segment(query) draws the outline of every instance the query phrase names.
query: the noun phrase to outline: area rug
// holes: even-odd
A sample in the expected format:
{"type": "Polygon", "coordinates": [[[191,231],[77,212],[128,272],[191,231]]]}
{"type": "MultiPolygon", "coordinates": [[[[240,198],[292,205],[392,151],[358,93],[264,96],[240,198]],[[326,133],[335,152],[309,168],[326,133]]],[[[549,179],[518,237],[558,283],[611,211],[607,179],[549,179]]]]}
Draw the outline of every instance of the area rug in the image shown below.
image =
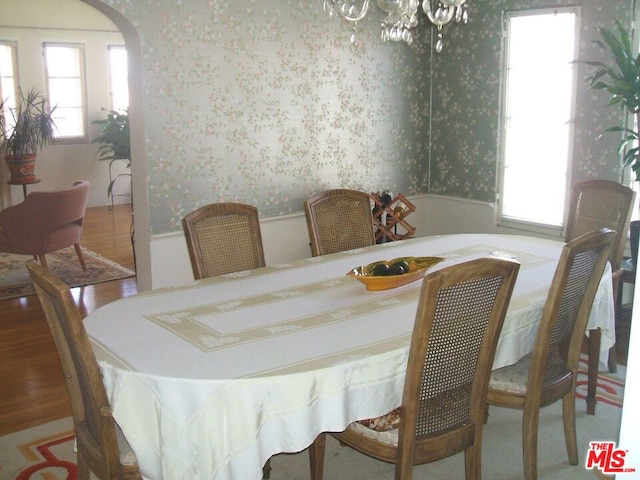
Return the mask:
{"type": "MultiPolygon", "coordinates": [[[[135,276],[134,272],[85,248],[82,248],[87,270],[83,270],[73,247],[69,247],[51,254],[47,254],[47,262],[49,269],[71,287],[85,286],[135,276]]],[[[33,258],[30,256],[0,253],[0,300],[36,294],[24,263],[33,258]]]]}
{"type": "MultiPolygon", "coordinates": [[[[605,477],[597,469],[587,470],[584,464],[590,441],[617,441],[621,414],[625,369],[621,367],[616,375],[600,371],[598,384],[599,398],[595,416],[586,415],[583,399],[577,400],[577,424],[580,465],[569,466],[566,456],[563,438],[560,401],[542,410],[540,422],[539,480],[593,479],[605,477]]],[[[77,480],[77,471],[72,421],[69,417],[36,427],[0,437],[0,480],[77,480]]],[[[483,479],[519,479],[523,477],[521,447],[521,411],[492,407],[485,429],[483,444],[483,479]]],[[[346,447],[342,447],[331,438],[326,445],[325,478],[335,480],[393,480],[393,466],[373,460],[346,447]]],[[[272,480],[309,479],[308,455],[305,451],[295,454],[281,454],[272,458],[272,480]]],[[[416,467],[415,478],[428,478],[432,480],[447,480],[464,477],[463,455],[456,455],[440,461],[416,467]]],[[[586,369],[580,374],[579,383],[586,385],[586,369]]]]}

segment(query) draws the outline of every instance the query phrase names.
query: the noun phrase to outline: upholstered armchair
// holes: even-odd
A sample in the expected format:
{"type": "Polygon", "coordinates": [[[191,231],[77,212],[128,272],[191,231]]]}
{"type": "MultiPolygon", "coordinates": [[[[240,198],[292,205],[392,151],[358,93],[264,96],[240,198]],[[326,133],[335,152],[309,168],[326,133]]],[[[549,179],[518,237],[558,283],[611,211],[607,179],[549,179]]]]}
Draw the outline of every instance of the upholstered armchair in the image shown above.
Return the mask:
{"type": "Polygon", "coordinates": [[[86,181],[77,181],[67,190],[48,192],[31,192],[23,202],[0,211],[0,252],[29,255],[39,259],[41,264],[46,268],[46,261],[45,254],[73,245],[83,269],[86,267],[80,246],[80,241],[82,233],[82,226],[89,195],[90,183],[86,181]]]}

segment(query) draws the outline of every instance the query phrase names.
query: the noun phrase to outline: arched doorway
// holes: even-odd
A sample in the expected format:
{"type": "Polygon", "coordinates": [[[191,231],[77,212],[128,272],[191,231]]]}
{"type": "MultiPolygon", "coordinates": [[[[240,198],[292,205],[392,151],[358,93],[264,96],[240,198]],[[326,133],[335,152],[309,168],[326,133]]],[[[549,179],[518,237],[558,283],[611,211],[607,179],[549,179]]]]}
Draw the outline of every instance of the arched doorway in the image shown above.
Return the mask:
{"type": "Polygon", "coordinates": [[[131,161],[133,207],[135,214],[135,248],[138,291],[151,289],[150,235],[149,228],[149,209],[146,180],[146,159],[144,141],[144,130],[142,93],[142,55],[139,35],[131,23],[119,12],[99,0],[80,0],[103,14],[113,22],[121,32],[124,38],[128,53],[130,102],[129,109],[131,136],[131,161]]]}

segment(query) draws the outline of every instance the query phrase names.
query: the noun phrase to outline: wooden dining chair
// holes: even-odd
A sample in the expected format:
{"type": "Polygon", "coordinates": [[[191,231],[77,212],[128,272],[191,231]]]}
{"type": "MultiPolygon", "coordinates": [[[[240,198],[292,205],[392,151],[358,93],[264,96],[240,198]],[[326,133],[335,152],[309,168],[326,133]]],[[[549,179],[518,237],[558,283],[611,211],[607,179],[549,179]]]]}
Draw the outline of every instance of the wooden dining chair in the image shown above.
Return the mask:
{"type": "MultiPolygon", "coordinates": [[[[265,262],[258,211],[255,206],[239,203],[227,202],[210,204],[197,209],[183,217],[182,223],[194,276],[196,280],[224,274],[257,268],[265,266],[265,262]]],[[[263,479],[270,479],[271,464],[269,459],[263,467],[263,479]]]]}
{"type": "Polygon", "coordinates": [[[539,411],[545,406],[562,399],[565,442],[570,465],[578,465],[578,459],[575,418],[575,390],[580,350],[595,295],[609,255],[615,232],[607,229],[602,229],[584,235],[568,243],[563,249],[548,295],[538,329],[533,351],[514,364],[494,371],[491,376],[487,398],[488,405],[523,409],[522,434],[522,444],[525,480],[537,479],[537,454],[539,411]]]}
{"type": "Polygon", "coordinates": [[[188,214],[182,219],[182,223],[194,276],[196,280],[228,273],[257,268],[265,266],[263,247],[257,207],[239,203],[214,203],[199,208],[188,214]]]}
{"type": "Polygon", "coordinates": [[[88,480],[91,472],[101,480],[123,479],[121,480],[141,479],[135,456],[113,418],[110,406],[99,367],[81,318],[70,291],[69,287],[48,270],[34,261],[28,261],[27,266],[54,340],[65,378],[71,404],[76,440],[78,472],[78,480],[88,480]]]}
{"type": "MultiPolygon", "coordinates": [[[[565,238],[566,243],[587,233],[602,228],[612,229],[615,233],[609,258],[612,268],[613,288],[616,314],[619,306],[619,297],[618,293],[623,272],[622,264],[633,206],[635,199],[635,193],[632,189],[617,182],[605,180],[590,180],[576,184],[573,188],[565,238]]],[[[599,357],[599,332],[590,332],[589,339],[596,339],[597,344],[590,349],[589,364],[591,368],[591,377],[597,374],[597,369],[599,358],[591,358],[596,355],[599,357]]],[[[615,345],[609,352],[608,367],[611,372],[617,371],[617,358],[615,345]]],[[[594,413],[595,405],[589,407],[590,413],[594,413]]]]}
{"type": "Polygon", "coordinates": [[[371,202],[368,194],[360,191],[344,189],[334,189],[321,192],[305,200],[304,207],[313,257],[368,246],[375,244],[375,235],[371,210],[371,202]]]}
{"type": "MultiPolygon", "coordinates": [[[[414,465],[436,461],[464,450],[466,480],[480,479],[482,432],[487,388],[498,340],[520,264],[509,260],[486,258],[455,265],[427,275],[424,279],[411,340],[401,406],[384,416],[352,423],[342,433],[333,433],[339,441],[365,454],[396,465],[396,480],[411,480],[414,465]]],[[[311,480],[322,480],[326,434],[321,434],[310,448],[311,480]]]]}

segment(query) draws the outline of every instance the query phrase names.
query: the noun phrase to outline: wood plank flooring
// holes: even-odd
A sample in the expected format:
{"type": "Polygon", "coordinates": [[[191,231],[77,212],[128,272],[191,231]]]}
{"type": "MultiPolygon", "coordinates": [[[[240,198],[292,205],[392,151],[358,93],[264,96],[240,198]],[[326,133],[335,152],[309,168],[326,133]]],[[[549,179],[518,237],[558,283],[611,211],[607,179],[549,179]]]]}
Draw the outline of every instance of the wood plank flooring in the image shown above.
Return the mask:
{"type": "MultiPolygon", "coordinates": [[[[33,295],[23,298],[0,301],[0,436],[70,415],[70,406],[62,372],[53,341],[37,297],[33,295]]],[[[131,269],[135,269],[130,233],[132,217],[130,205],[116,205],[112,211],[106,207],[88,208],[84,223],[82,245],[99,254],[131,269]]],[[[137,292],[135,278],[131,278],[85,287],[72,288],[76,302],[82,313],[83,317],[100,306],[133,294],[137,292]]]]}

